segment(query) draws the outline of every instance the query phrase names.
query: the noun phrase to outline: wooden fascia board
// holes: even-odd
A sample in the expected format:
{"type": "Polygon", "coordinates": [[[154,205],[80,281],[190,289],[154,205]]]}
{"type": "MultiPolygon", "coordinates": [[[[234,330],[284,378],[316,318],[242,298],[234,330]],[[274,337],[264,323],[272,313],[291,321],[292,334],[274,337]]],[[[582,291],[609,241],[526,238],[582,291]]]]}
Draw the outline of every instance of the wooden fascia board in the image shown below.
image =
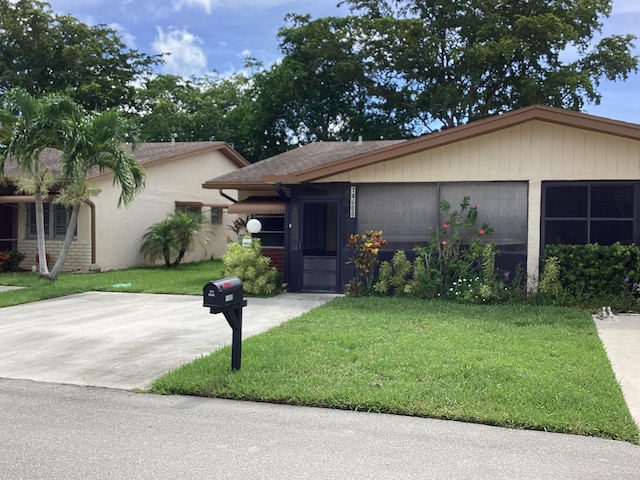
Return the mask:
{"type": "Polygon", "coordinates": [[[225,154],[234,164],[240,168],[250,165],[250,162],[247,160],[228,144],[225,142],[220,148],[223,154],[225,154]]]}
{"type": "Polygon", "coordinates": [[[281,176],[277,175],[266,175],[261,177],[261,180],[265,183],[272,185],[279,182],[285,184],[292,184],[299,183],[299,177],[295,174],[291,174],[289,175],[285,175],[281,176]]]}

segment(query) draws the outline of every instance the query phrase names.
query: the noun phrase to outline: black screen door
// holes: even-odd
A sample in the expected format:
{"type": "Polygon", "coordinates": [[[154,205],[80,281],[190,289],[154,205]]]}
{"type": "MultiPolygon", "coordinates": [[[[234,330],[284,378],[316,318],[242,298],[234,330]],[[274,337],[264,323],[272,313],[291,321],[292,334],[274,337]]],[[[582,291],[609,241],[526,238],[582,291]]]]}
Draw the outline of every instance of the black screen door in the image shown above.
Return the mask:
{"type": "Polygon", "coordinates": [[[304,201],[302,207],[302,230],[301,234],[302,244],[302,288],[306,291],[337,291],[338,280],[339,234],[340,223],[339,218],[339,202],[334,200],[326,201],[304,201]]]}

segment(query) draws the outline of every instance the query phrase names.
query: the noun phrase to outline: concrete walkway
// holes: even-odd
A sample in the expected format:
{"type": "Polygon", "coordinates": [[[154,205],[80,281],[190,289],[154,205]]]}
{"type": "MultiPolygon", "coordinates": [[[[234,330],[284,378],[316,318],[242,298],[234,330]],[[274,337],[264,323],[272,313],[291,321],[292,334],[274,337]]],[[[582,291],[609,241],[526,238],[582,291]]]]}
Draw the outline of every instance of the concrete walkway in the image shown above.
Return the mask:
{"type": "Polygon", "coordinates": [[[594,317],[597,329],[613,368],[615,375],[621,386],[625,399],[636,424],[640,425],[640,315],[634,314],[621,314],[611,318],[599,319],[594,317]]]}
{"type": "MultiPolygon", "coordinates": [[[[70,384],[127,389],[148,388],[153,380],[169,371],[231,343],[232,331],[222,314],[211,315],[202,305],[202,296],[188,296],[100,292],[89,292],[0,309],[0,377],[70,384]]],[[[266,299],[250,297],[243,313],[243,338],[258,334],[327,302],[336,296],[327,294],[288,294],[266,299]]]]}

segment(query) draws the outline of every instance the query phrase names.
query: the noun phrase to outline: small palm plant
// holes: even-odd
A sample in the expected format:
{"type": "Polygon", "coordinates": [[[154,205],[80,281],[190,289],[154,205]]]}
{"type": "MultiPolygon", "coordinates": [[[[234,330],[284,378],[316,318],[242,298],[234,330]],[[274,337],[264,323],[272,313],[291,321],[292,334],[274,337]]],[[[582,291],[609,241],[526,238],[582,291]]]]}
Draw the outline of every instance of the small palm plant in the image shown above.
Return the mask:
{"type": "Polygon", "coordinates": [[[143,243],[140,250],[145,259],[152,264],[161,258],[167,268],[175,267],[180,264],[186,254],[194,248],[196,244],[204,245],[207,241],[202,229],[204,218],[200,213],[188,212],[178,212],[173,214],[169,214],[166,219],[149,227],[143,237],[143,243]]]}

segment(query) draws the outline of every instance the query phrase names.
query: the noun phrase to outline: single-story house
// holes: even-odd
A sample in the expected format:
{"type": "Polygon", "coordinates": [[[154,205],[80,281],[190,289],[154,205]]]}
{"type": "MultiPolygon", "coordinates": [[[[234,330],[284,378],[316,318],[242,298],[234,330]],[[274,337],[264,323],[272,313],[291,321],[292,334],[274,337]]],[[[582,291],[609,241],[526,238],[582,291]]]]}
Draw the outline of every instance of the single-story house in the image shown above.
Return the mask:
{"type": "Polygon", "coordinates": [[[262,237],[266,255],[279,259],[290,291],[341,291],[354,274],[347,262],[351,253],[346,245],[349,234],[381,229],[389,244],[384,248],[387,258],[396,250],[408,250],[429,239],[429,231],[444,221],[439,210],[440,200],[448,200],[455,209],[466,195],[478,206],[480,223],[487,221],[495,228],[495,241],[501,253],[498,262],[507,268],[521,261],[530,275],[538,275],[541,254],[546,244],[640,243],[640,125],[632,124],[551,107],[532,106],[407,141],[330,142],[309,144],[204,182],[203,188],[238,191],[238,202],[229,207],[230,212],[259,218],[263,224],[262,237]]]}
{"type": "MultiPolygon", "coordinates": [[[[142,164],[146,176],[144,189],[129,206],[118,208],[119,187],[113,185],[113,174],[109,172],[91,174],[89,178],[101,189],[100,194],[91,198],[81,206],[76,233],[64,267],[65,271],[87,270],[94,263],[105,269],[120,269],[143,264],[144,260],[139,253],[145,231],[153,224],[165,219],[167,215],[181,209],[201,212],[207,219],[205,226],[208,243],[199,246],[186,257],[185,262],[221,257],[226,251],[225,230],[235,217],[228,214],[227,207],[236,196],[213,195],[201,188],[203,178],[224,174],[248,165],[244,158],[224,142],[168,142],[164,143],[144,143],[137,145],[131,153],[142,164]]],[[[15,249],[27,255],[21,267],[29,269],[34,265],[37,251],[33,197],[16,193],[11,181],[17,170],[17,165],[9,161],[5,164],[6,185],[0,187],[0,250],[15,249]]],[[[45,205],[46,235],[46,247],[52,265],[60,251],[71,211],[57,204],[48,201],[45,205]]],[[[40,157],[42,167],[54,172],[58,170],[60,151],[46,149],[40,157]]]]}

